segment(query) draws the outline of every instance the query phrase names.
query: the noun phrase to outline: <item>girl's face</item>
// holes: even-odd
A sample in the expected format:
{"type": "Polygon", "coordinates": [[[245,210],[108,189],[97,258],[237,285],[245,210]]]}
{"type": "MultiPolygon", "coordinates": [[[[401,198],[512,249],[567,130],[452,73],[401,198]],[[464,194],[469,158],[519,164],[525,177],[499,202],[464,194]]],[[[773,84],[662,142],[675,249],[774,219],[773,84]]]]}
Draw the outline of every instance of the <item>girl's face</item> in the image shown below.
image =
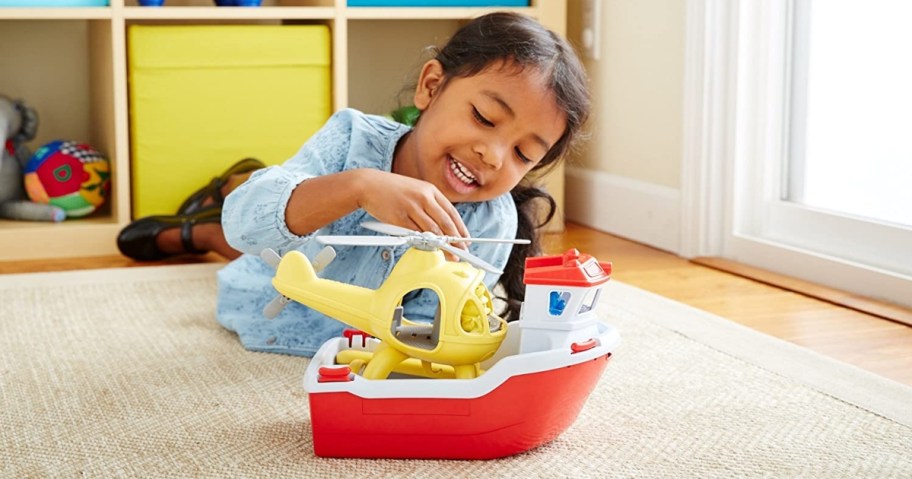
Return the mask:
{"type": "Polygon", "coordinates": [[[509,64],[490,67],[473,76],[450,78],[445,83],[441,63],[433,59],[423,66],[414,100],[416,107],[423,111],[414,129],[398,146],[392,171],[433,183],[452,203],[490,200],[511,190],[545,155],[560,138],[566,127],[566,114],[560,109],[538,70],[528,68],[522,71],[509,64]]]}

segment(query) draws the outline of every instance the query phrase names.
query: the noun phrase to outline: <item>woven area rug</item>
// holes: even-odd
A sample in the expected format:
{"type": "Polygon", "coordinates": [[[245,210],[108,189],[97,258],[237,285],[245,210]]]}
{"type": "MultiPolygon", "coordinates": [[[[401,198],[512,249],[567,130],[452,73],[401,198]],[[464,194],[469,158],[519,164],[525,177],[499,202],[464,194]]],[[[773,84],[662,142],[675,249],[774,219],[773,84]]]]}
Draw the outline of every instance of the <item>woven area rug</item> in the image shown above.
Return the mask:
{"type": "Polygon", "coordinates": [[[604,320],[619,327],[623,342],[575,424],[551,443],[510,458],[486,461],[324,459],[313,455],[308,404],[301,380],[308,359],[244,351],[233,334],[221,329],[214,320],[215,265],[207,264],[0,276],[0,476],[7,477],[412,477],[416,478],[495,477],[912,477],[912,389],[747,329],[711,315],[617,282],[609,283],[598,308],[604,320]]]}

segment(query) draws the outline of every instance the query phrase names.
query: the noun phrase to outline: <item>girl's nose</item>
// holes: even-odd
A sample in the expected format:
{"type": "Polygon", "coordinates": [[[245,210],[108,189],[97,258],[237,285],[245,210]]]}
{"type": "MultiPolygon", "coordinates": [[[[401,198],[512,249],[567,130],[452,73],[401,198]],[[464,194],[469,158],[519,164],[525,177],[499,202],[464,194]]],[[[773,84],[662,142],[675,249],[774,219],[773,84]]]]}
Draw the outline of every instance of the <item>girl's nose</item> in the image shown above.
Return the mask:
{"type": "Polygon", "coordinates": [[[479,142],[473,147],[474,151],[485,164],[496,170],[499,170],[503,164],[507,148],[500,144],[495,142],[487,143],[479,142]]]}

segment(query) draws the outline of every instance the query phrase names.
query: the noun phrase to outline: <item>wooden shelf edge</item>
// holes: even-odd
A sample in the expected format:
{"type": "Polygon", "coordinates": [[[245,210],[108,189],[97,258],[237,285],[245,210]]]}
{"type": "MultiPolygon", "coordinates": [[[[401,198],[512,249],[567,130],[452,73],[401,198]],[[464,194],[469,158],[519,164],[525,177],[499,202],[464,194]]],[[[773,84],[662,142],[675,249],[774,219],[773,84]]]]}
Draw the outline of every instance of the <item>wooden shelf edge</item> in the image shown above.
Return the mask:
{"type": "Polygon", "coordinates": [[[127,20],[171,20],[175,21],[190,20],[235,20],[294,19],[331,20],[337,15],[333,7],[260,7],[252,8],[230,7],[170,7],[156,8],[133,6],[123,8],[123,17],[127,20]]]}
{"type": "Polygon", "coordinates": [[[37,8],[15,7],[4,7],[0,9],[0,20],[111,20],[114,16],[111,7],[90,7],[68,8],[37,8]]]}
{"type": "Polygon", "coordinates": [[[346,7],[344,11],[344,17],[350,20],[387,20],[391,19],[402,20],[414,19],[423,20],[459,20],[472,18],[496,11],[512,11],[532,16],[537,18],[538,9],[532,7],[346,7]]]}
{"type": "Polygon", "coordinates": [[[116,244],[116,238],[122,226],[111,222],[95,222],[78,220],[59,223],[42,224],[31,227],[0,229],[0,261],[102,256],[119,254],[116,244]]]}

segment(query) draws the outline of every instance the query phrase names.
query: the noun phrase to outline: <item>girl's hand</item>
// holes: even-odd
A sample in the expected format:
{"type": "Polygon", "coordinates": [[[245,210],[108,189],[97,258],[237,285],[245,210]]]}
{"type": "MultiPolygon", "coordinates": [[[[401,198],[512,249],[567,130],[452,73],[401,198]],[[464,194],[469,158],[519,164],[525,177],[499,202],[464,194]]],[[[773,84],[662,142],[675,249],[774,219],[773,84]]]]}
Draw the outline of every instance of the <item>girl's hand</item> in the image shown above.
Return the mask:
{"type": "MultiPolygon", "coordinates": [[[[358,205],[379,221],[403,227],[421,232],[428,231],[438,235],[461,237],[469,237],[469,232],[454,205],[431,183],[398,174],[375,170],[366,169],[361,171],[363,176],[357,187],[358,205]]],[[[466,243],[453,243],[457,247],[466,248],[466,243]]]]}

